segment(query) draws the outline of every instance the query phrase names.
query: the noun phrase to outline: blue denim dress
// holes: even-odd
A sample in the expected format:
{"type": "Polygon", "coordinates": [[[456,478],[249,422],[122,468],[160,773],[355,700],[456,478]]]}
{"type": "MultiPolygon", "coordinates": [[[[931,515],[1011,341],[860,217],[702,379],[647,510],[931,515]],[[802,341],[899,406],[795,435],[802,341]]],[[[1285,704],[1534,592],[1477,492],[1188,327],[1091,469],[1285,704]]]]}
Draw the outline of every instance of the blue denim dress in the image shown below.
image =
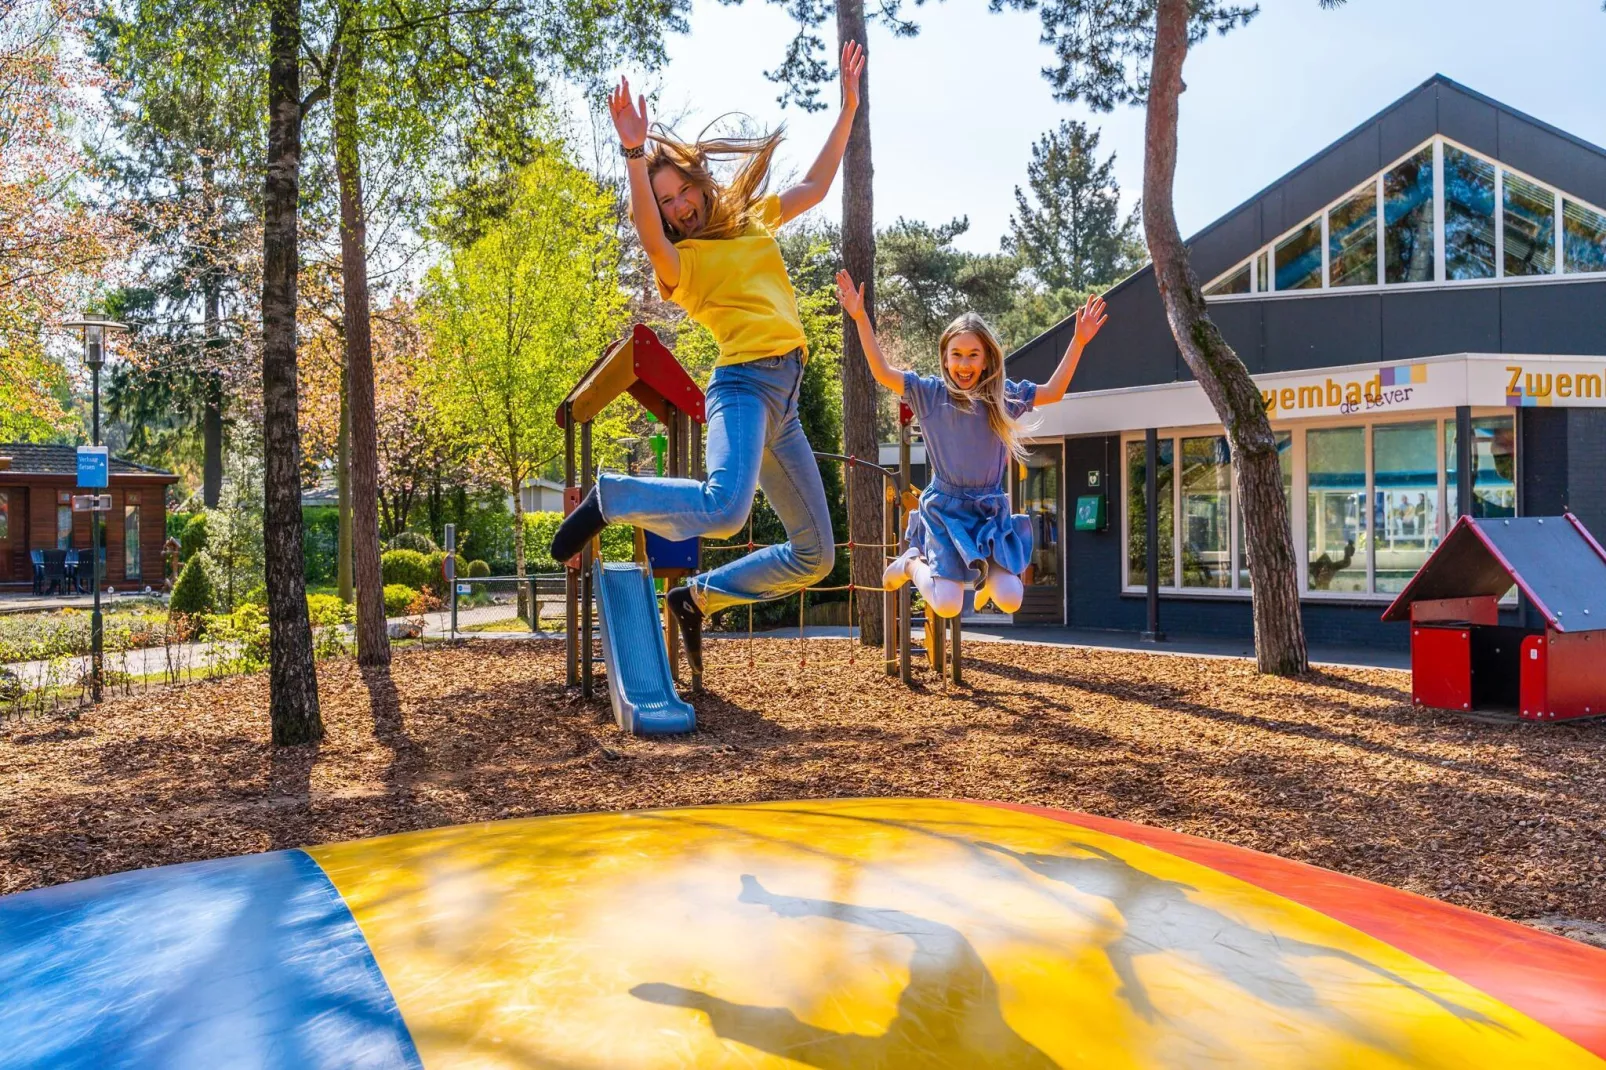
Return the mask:
{"type": "MultiPolygon", "coordinates": [[[[972,583],[979,578],[978,566],[984,562],[1019,575],[1030,563],[1034,540],[1028,516],[1011,513],[1011,502],[1005,489],[1010,457],[1004,444],[991,429],[984,409],[968,410],[955,403],[942,378],[904,372],[904,398],[919,419],[925,443],[929,482],[920,497],[919,511],[911,516],[906,534],[912,547],[919,547],[935,578],[972,583]]],[[[1005,398],[1008,415],[1015,420],[1034,407],[1037,384],[1006,379],[1005,398]]]]}

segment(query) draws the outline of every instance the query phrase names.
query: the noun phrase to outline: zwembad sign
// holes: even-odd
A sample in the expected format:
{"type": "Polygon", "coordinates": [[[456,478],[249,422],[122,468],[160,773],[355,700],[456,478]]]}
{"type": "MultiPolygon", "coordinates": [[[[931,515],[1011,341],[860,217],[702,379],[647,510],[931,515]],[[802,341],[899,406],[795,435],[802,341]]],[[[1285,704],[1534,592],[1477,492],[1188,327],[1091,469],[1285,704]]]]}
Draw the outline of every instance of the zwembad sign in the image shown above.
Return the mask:
{"type": "MultiPolygon", "coordinates": [[[[1486,354],[1455,354],[1387,364],[1355,365],[1313,371],[1255,376],[1255,382],[1273,421],[1346,418],[1372,419],[1406,411],[1451,409],[1463,405],[1478,407],[1606,407],[1606,357],[1486,354]]],[[[1219,419],[1197,382],[1187,381],[1132,388],[1070,394],[1062,401],[1039,411],[1026,433],[1033,438],[1219,424],[1219,419]]]]}

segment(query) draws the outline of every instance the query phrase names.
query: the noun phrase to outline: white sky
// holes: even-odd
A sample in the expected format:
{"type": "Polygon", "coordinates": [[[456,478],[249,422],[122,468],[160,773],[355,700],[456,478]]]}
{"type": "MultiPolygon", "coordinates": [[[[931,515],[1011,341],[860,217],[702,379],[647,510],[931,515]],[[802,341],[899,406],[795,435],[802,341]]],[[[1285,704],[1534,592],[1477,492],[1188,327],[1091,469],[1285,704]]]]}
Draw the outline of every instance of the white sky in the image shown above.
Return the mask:
{"type": "MultiPolygon", "coordinates": [[[[1354,0],[1326,12],[1313,0],[1265,0],[1262,12],[1248,27],[1196,47],[1186,66],[1176,204],[1183,234],[1198,230],[1437,72],[1595,144],[1606,144],[1606,17],[1598,0],[1354,0]]],[[[1013,188],[1023,184],[1032,142],[1067,116],[1102,128],[1101,151],[1117,153],[1116,175],[1130,203],[1141,186],[1142,111],[1125,107],[1105,116],[1055,102],[1040,70],[1052,62],[1035,12],[987,13],[985,0],[933,1],[904,8],[923,28],[912,40],[871,29],[869,68],[877,225],[905,216],[935,223],[968,214],[972,228],[958,243],[975,251],[995,251],[1013,210],[1013,188]]],[[[765,127],[784,121],[790,134],[780,167],[798,174],[811,161],[834,119],[834,109],[813,115],[777,106],[778,89],[762,73],[777,66],[795,29],[780,7],[758,0],[727,8],[714,0],[694,0],[691,34],[669,40],[670,63],[648,86],[660,94],[656,115],[687,115],[676,127],[687,136],[721,113],[741,111],[765,127]]],[[[839,186],[819,211],[839,216],[839,186]]],[[[833,43],[834,25],[821,34],[833,43]]]]}

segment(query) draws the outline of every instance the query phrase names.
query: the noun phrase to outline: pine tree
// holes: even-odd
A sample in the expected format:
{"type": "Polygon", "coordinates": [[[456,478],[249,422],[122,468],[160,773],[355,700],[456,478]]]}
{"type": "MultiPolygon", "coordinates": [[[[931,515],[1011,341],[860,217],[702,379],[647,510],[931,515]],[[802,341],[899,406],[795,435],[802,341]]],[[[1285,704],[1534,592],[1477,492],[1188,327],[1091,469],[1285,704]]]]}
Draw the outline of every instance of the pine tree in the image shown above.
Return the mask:
{"type": "Polygon", "coordinates": [[[1011,235],[1005,239],[1005,248],[1021,258],[1024,266],[1046,289],[1083,291],[1118,280],[1144,260],[1137,211],[1121,216],[1119,186],[1113,175],[1114,153],[1101,162],[1098,158],[1099,132],[1073,120],[1063,120],[1056,130],[1048,132],[1033,147],[1027,173],[1031,195],[1015,187],[1017,210],[1010,220],[1011,235]]]}

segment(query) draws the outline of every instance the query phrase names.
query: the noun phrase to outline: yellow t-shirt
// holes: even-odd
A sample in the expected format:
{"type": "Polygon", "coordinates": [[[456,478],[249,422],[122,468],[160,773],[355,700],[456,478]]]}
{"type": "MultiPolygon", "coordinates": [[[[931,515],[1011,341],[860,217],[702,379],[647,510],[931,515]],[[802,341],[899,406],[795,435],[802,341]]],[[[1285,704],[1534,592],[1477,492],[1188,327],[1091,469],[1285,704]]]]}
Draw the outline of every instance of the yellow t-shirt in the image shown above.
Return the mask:
{"type": "Polygon", "coordinates": [[[802,346],[806,357],[807,347],[794,292],[777,242],[770,231],[782,221],[779,196],[771,194],[758,204],[760,222],[752,223],[744,233],[729,239],[687,239],[675,244],[680,260],[680,280],[672,290],[658,280],[660,294],[683,308],[692,319],[709,329],[721,349],[715,366],[730,365],[785,354],[802,346]]]}

